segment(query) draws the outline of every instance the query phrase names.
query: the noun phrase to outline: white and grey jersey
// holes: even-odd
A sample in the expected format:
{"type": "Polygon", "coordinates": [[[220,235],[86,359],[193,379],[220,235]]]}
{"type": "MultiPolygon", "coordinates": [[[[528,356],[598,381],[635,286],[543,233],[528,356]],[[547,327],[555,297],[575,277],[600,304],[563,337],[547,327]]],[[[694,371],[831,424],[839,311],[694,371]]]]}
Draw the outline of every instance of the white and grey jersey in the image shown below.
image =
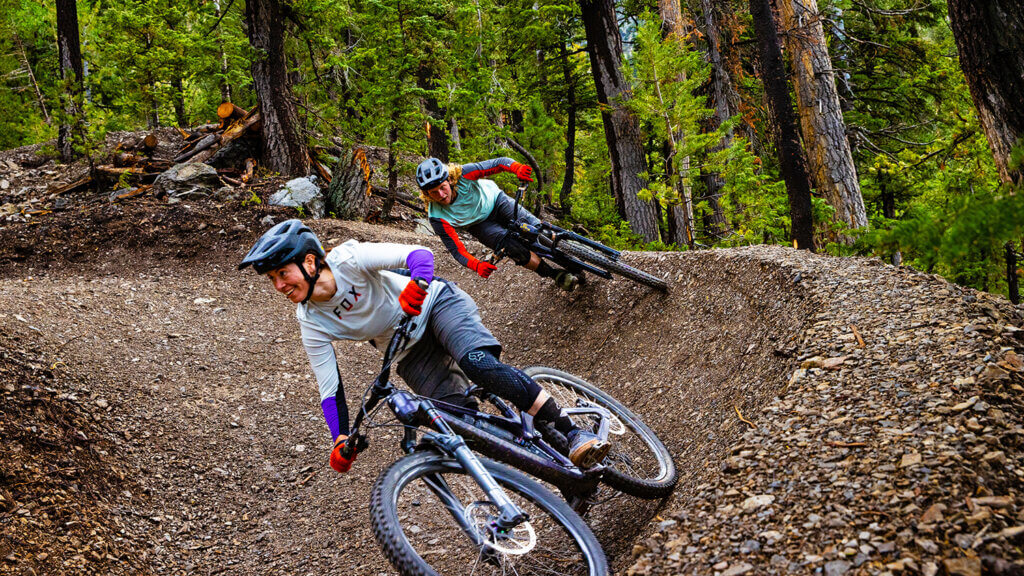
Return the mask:
{"type": "MultiPolygon", "coordinates": [[[[380,344],[387,343],[404,315],[398,297],[411,278],[387,270],[405,268],[409,254],[417,250],[428,250],[422,246],[376,243],[362,243],[350,240],[332,250],[326,257],[326,263],[333,275],[337,286],[336,294],[328,302],[312,302],[298,305],[296,314],[299,322],[303,344],[318,382],[321,400],[334,396],[340,387],[335,352],[332,344],[333,340],[374,341],[380,344]]],[[[414,323],[410,345],[422,336],[431,307],[438,294],[445,286],[442,282],[432,281],[428,288],[428,294],[422,307],[422,321],[414,323]]]]}

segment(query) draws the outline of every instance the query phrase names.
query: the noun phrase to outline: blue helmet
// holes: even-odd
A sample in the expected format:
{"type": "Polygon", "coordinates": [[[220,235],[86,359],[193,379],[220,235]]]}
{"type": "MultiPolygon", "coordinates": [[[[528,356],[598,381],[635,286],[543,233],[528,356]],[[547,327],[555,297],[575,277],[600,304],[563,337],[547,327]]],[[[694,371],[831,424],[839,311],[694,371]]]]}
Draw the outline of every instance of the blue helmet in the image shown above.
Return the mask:
{"type": "Polygon", "coordinates": [[[240,270],[252,265],[257,273],[262,274],[281,267],[292,262],[299,263],[303,274],[306,275],[305,269],[301,266],[301,262],[307,254],[312,253],[318,257],[318,272],[320,262],[325,256],[325,252],[313,231],[297,219],[291,219],[275,225],[260,237],[237,268],[240,270]]]}
{"type": "Polygon", "coordinates": [[[420,189],[425,191],[436,187],[449,178],[449,172],[446,165],[438,159],[433,157],[429,157],[418,165],[416,173],[416,177],[417,183],[420,189]]]}

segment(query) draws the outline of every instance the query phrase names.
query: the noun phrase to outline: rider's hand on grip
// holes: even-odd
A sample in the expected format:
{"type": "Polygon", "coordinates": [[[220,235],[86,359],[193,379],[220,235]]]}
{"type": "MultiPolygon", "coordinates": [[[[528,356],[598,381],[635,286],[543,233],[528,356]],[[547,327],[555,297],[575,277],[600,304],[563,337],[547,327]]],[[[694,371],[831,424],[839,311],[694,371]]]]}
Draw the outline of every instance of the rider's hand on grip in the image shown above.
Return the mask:
{"type": "Polygon", "coordinates": [[[517,162],[513,162],[510,167],[510,170],[522,181],[533,182],[532,176],[532,168],[528,165],[517,162]]]}
{"type": "Polygon", "coordinates": [[[420,314],[422,305],[427,295],[426,290],[418,284],[416,279],[410,281],[401,293],[399,297],[399,301],[402,308],[405,313],[411,316],[415,316],[420,314]]]}
{"type": "Polygon", "coordinates": [[[330,456],[330,466],[339,473],[347,473],[350,469],[357,456],[357,452],[352,450],[350,456],[346,457],[343,453],[345,450],[346,443],[348,436],[340,436],[336,442],[330,456]]]}
{"type": "Polygon", "coordinates": [[[479,260],[470,261],[470,268],[474,270],[478,275],[486,279],[496,270],[497,266],[487,261],[479,260]]]}

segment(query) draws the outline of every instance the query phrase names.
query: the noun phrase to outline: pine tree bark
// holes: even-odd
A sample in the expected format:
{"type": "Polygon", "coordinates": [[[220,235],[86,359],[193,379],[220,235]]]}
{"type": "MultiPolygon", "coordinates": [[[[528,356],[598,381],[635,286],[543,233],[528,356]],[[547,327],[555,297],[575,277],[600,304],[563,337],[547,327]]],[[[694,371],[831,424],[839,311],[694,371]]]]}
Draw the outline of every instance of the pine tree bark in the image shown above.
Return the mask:
{"type": "MultiPolygon", "coordinates": [[[[666,242],[694,248],[694,231],[691,187],[687,183],[688,174],[682,173],[677,175],[676,190],[681,201],[669,207],[667,223],[667,235],[666,242]]],[[[659,13],[662,23],[662,33],[664,38],[673,38],[681,47],[687,33],[685,29],[679,0],[658,0],[659,13]]],[[[685,134],[680,130],[673,132],[670,125],[668,131],[669,136],[666,160],[667,171],[671,176],[675,171],[675,157],[678,151],[678,147],[684,145],[685,134]]],[[[690,158],[687,156],[680,161],[682,171],[688,171],[690,166],[690,158]]],[[[687,77],[683,74],[676,80],[684,81],[687,77]]]]}
{"type": "Polygon", "coordinates": [[[566,42],[561,42],[560,55],[564,80],[566,88],[567,117],[566,136],[566,146],[564,152],[564,161],[565,169],[562,186],[559,195],[559,203],[563,216],[568,216],[571,212],[571,191],[574,183],[575,171],[575,146],[577,111],[575,75],[573,75],[566,42]]]}
{"type": "Polygon", "coordinates": [[[800,249],[814,250],[811,198],[809,181],[800,144],[796,117],[793,111],[783,63],[781,46],[769,0],[749,0],[750,11],[753,21],[758,44],[762,77],[765,87],[766,97],[779,139],[777,146],[781,170],[787,189],[790,207],[791,225],[791,237],[800,249]]]}
{"type": "MultiPolygon", "coordinates": [[[[365,220],[369,213],[371,206],[370,194],[372,189],[369,183],[372,171],[364,150],[359,148],[355,148],[342,155],[332,170],[332,179],[327,192],[325,206],[326,212],[339,219],[350,220],[365,220]]],[[[389,191],[393,190],[397,191],[397,186],[389,191]]]]}
{"type": "Polygon", "coordinates": [[[309,173],[310,167],[308,150],[303,138],[296,106],[292,96],[286,60],[284,41],[283,15],[280,0],[246,0],[246,18],[249,41],[255,52],[251,70],[261,118],[262,152],[262,164],[270,170],[286,176],[302,176],[309,173]]]}
{"type": "Polygon", "coordinates": [[[862,228],[869,224],[849,144],[832,66],[817,5],[815,0],[778,0],[779,11],[785,30],[786,45],[792,57],[794,85],[804,145],[807,152],[807,165],[814,185],[835,210],[835,220],[844,223],[851,228],[862,228]]]}
{"type": "MultiPolygon", "coordinates": [[[[441,108],[435,96],[422,97],[422,105],[428,117],[427,137],[428,149],[428,154],[447,163],[450,155],[449,140],[445,125],[445,111],[441,108]]],[[[420,89],[428,91],[435,88],[433,77],[434,73],[431,67],[426,63],[421,63],[417,70],[417,84],[420,89]]]]}
{"type": "Polygon", "coordinates": [[[985,134],[993,153],[1000,177],[1005,182],[1024,183],[1024,166],[1011,166],[1011,152],[1014,147],[1022,145],[1024,137],[1024,5],[1018,0],[949,0],[948,7],[951,26],[958,49],[961,67],[964,73],[985,134]]]}
{"type": "Polygon", "coordinates": [[[622,46],[613,0],[579,0],[587,41],[587,45],[611,163],[611,187],[622,215],[629,223],[634,233],[638,234],[647,242],[657,241],[660,235],[658,214],[653,202],[643,202],[637,195],[646,185],[639,175],[647,170],[638,119],[623,105],[632,96],[621,72],[622,46]]]}
{"type": "Polygon", "coordinates": [[[56,15],[59,68],[62,82],[65,88],[61,93],[61,103],[63,115],[58,131],[58,147],[63,161],[70,162],[75,158],[73,143],[73,133],[83,120],[80,104],[84,74],[81,53],[76,0],[56,0],[56,15]]]}
{"type": "MultiPolygon", "coordinates": [[[[709,103],[714,112],[707,122],[706,127],[708,132],[717,130],[729,119],[739,113],[740,98],[733,85],[732,80],[724,61],[721,48],[722,37],[720,29],[721,12],[719,8],[720,0],[701,0],[706,32],[707,56],[711,69],[709,103]]],[[[725,181],[718,172],[702,172],[702,178],[706,186],[707,199],[712,211],[707,221],[707,230],[713,234],[724,236],[731,231],[720,200],[725,181]]],[[[713,153],[732,146],[733,133],[730,128],[724,135],[720,143],[711,149],[713,153]]]]}

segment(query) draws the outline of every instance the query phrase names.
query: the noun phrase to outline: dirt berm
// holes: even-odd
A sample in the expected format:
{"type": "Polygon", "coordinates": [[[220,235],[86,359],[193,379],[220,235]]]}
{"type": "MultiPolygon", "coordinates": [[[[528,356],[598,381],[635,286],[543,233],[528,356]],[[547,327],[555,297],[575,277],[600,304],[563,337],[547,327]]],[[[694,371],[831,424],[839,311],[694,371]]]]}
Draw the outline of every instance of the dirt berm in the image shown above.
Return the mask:
{"type": "MultiPolygon", "coordinates": [[[[595,282],[570,296],[506,264],[487,281],[457,267],[432,238],[389,228],[324,221],[311,223],[329,248],[347,239],[426,243],[438,253],[439,270],[478,299],[486,323],[505,345],[505,359],[520,366],[544,363],[597,382],[644,417],[672,449],[683,475],[675,496],[660,504],[617,498],[598,507],[589,519],[618,571],[640,574],[886,573],[967,574],[1020,570],[1022,510],[1021,407],[1021,308],[928,276],[866,260],[820,257],[774,246],[680,254],[627,254],[626,261],[670,278],[673,290],[665,296],[622,280],[595,282]]],[[[29,227],[0,230],[12,253],[1,248],[0,311],[3,393],[4,468],[0,486],[0,572],[7,574],[392,574],[373,541],[366,508],[370,483],[398,454],[396,436],[381,431],[347,476],[335,475],[325,464],[330,442],[320,415],[316,387],[301,347],[292,308],[264,279],[234,271],[234,265],[262,228],[255,213],[226,223],[200,210],[189,218],[152,215],[138,228],[130,215],[112,214],[95,244],[82,246],[73,229],[56,222],[44,233],[29,227]]],[[[370,346],[338,345],[350,406],[380,365],[370,346]]]]}

